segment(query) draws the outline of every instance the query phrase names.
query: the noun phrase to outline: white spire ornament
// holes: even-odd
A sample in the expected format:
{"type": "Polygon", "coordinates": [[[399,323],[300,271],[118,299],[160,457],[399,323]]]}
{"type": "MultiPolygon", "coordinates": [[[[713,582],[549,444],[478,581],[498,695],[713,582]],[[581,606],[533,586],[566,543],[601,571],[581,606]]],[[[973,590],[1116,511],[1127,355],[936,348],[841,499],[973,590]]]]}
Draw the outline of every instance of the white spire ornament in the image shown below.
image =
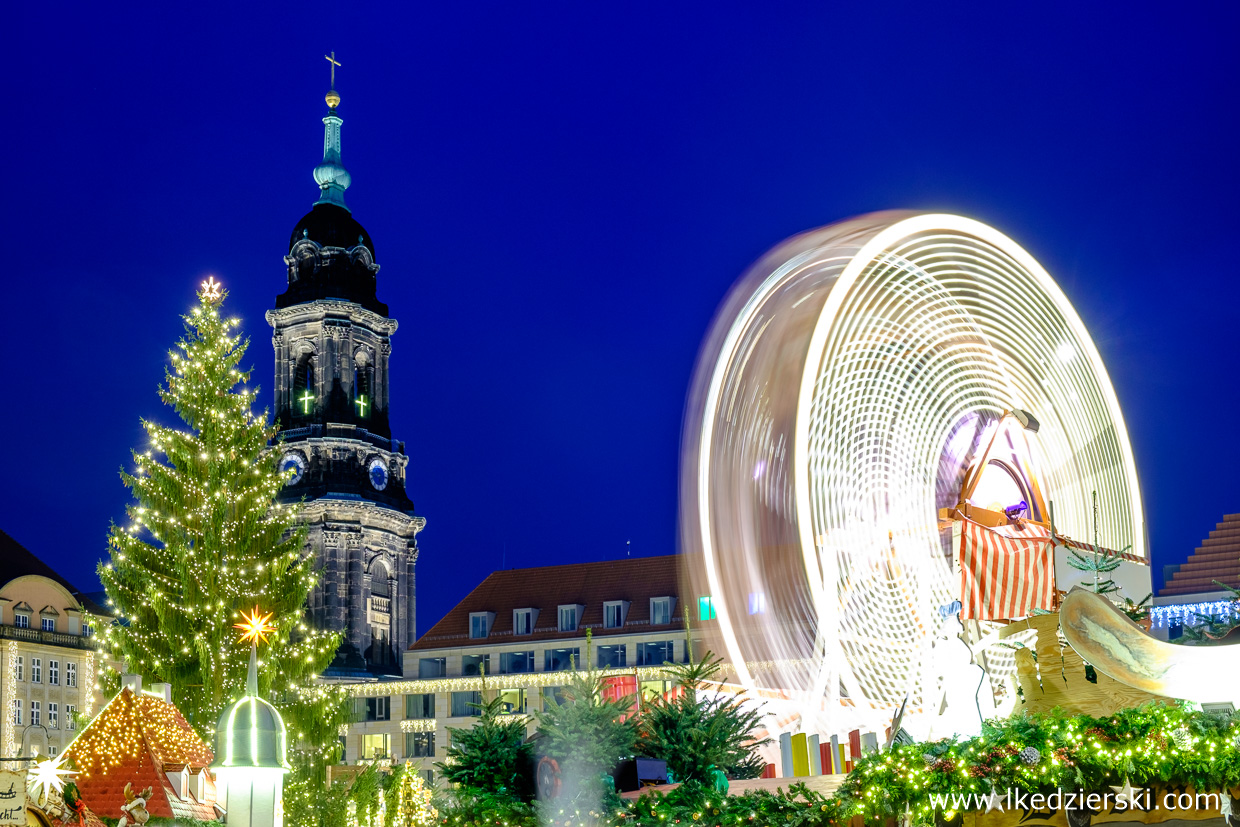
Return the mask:
{"type": "Polygon", "coordinates": [[[250,614],[242,614],[243,622],[234,625],[242,632],[240,640],[252,643],[245,696],[224,709],[216,727],[215,760],[212,768],[216,774],[219,804],[226,811],[229,827],[282,827],[283,817],[282,787],[284,774],[290,769],[286,759],[287,736],[282,717],[272,705],[258,696],[257,645],[275,631],[271,613],[262,614],[257,606],[250,614]]]}

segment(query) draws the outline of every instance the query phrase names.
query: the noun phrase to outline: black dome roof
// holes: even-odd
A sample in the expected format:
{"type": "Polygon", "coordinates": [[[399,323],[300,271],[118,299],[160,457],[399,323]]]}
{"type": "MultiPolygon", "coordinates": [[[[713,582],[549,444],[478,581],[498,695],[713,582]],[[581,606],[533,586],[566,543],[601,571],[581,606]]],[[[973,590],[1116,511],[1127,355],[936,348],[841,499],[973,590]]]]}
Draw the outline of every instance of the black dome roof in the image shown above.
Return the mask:
{"type": "Polygon", "coordinates": [[[346,249],[351,249],[361,244],[369,249],[372,259],[376,258],[374,246],[370,236],[348,210],[337,205],[329,203],[318,203],[296,225],[290,238],[290,251],[296,243],[304,238],[314,241],[324,247],[336,247],[346,249]]]}
{"type": "Polygon", "coordinates": [[[287,257],[289,288],[276,298],[276,307],[281,308],[321,299],[339,299],[357,303],[385,317],[389,308],[376,297],[376,273],[379,267],[374,262],[374,245],[364,228],[355,220],[347,209],[333,203],[319,203],[296,224],[290,239],[290,253],[287,257]]]}

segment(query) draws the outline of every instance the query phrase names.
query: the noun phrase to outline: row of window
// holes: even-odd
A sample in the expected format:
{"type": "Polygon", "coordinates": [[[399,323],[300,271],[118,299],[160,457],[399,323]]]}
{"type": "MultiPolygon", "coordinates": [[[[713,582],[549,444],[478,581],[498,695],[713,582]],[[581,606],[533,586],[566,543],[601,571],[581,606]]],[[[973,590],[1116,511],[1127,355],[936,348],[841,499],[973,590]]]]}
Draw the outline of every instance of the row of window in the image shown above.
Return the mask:
{"type": "MultiPolygon", "coordinates": [[[[584,667],[580,647],[546,648],[543,653],[543,671],[561,671],[584,667]]],[[[674,645],[672,641],[636,643],[636,666],[660,666],[667,662],[674,662],[674,645]]],[[[499,674],[522,674],[536,671],[535,650],[500,653],[498,658],[499,674]]],[[[596,646],[596,668],[621,668],[627,666],[627,648],[625,644],[605,645],[596,646]]],[[[487,654],[462,656],[462,676],[472,676],[497,674],[491,670],[491,656],[487,654]]],[[[418,674],[419,680],[447,677],[446,658],[420,658],[418,674]]]]}
{"type": "MultiPolygon", "coordinates": [[[[586,606],[579,604],[566,604],[557,606],[557,630],[561,632],[576,632],[586,606]]],[[[670,596],[650,598],[650,626],[669,625],[672,621],[675,598],[670,596]]],[[[625,624],[630,603],[626,601],[605,601],[603,605],[604,629],[622,628],[625,624]]],[[[522,608],[513,610],[513,635],[518,636],[533,634],[535,623],[540,612],[538,608],[522,608]]],[[[470,639],[484,639],[489,635],[495,616],[494,612],[471,612],[470,617],[470,639]]]]}
{"type": "MultiPolygon", "coordinates": [[[[26,629],[30,627],[31,616],[29,614],[15,613],[14,618],[14,627],[26,629]]],[[[53,617],[41,617],[41,630],[49,632],[56,632],[56,619],[53,617]]],[[[81,635],[87,637],[91,636],[93,629],[89,624],[82,624],[82,628],[81,635]]]]}
{"type": "MultiPolygon", "coordinates": [[[[47,706],[47,729],[59,729],[59,704],[51,701],[47,706]]],[[[30,726],[42,726],[41,716],[42,710],[41,701],[30,701],[29,718],[30,726]]],[[[12,703],[12,721],[15,726],[23,726],[23,700],[15,699],[12,703]]],[[[74,704],[65,706],[66,729],[72,731],[76,728],[74,704]]]]}
{"type": "MultiPolygon", "coordinates": [[[[47,681],[49,685],[60,685],[60,661],[49,659],[47,665],[47,681]]],[[[30,682],[35,683],[41,683],[43,673],[41,657],[30,657],[30,682]]],[[[72,687],[77,687],[77,663],[70,661],[65,661],[65,686],[72,687]]],[[[15,680],[20,681],[25,680],[25,656],[17,656],[15,666],[15,680]]]]}
{"type": "MultiPolygon", "coordinates": [[[[356,699],[355,719],[359,721],[385,721],[391,719],[391,699],[389,695],[356,699]]],[[[436,718],[435,693],[405,694],[405,718],[423,720],[436,718]]],[[[469,717],[478,715],[482,704],[481,692],[476,691],[450,692],[450,717],[469,717]]],[[[527,696],[525,688],[499,690],[499,698],[504,703],[504,713],[527,713],[527,696]]],[[[644,681],[641,687],[642,695],[661,694],[667,690],[668,684],[663,681],[644,681]]],[[[549,698],[558,704],[563,701],[562,686],[543,687],[544,705],[549,698]]]]}

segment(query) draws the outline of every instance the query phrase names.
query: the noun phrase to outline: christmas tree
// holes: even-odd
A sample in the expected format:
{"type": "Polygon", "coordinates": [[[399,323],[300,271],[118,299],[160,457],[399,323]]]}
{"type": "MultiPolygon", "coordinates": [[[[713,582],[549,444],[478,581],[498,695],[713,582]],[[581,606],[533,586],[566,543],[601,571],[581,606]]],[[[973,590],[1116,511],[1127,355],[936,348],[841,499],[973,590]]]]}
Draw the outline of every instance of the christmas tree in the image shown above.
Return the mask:
{"type": "Polygon", "coordinates": [[[409,764],[403,764],[398,771],[396,804],[392,827],[424,827],[431,824],[437,819],[438,811],[431,806],[432,794],[426,787],[420,774],[409,764]]]}
{"type": "MultiPolygon", "coordinates": [[[[221,311],[226,294],[212,278],[202,284],[197,305],[185,319],[186,332],[174,351],[158,395],[182,419],[183,427],[167,427],[149,419],[141,421],[151,445],[133,452],[134,472],[120,474],[133,495],[126,525],[112,525],[109,536],[110,559],[98,569],[110,602],[124,622],[107,630],[106,648],[131,671],[152,682],[171,683],[174,700],[199,732],[210,737],[220,710],[246,686],[247,651],[230,644],[242,612],[257,608],[274,616],[276,627],[261,676],[261,694],[293,700],[306,714],[316,707],[331,719],[332,694],[307,685],[333,659],[339,636],[310,629],[304,619],[304,604],[315,577],[298,522],[298,509],[274,501],[285,480],[268,448],[279,429],[250,410],[258,390],[247,385],[251,373],[240,366],[248,345],[238,330],[239,320],[225,318],[221,311]]],[[[334,740],[334,733],[314,733],[312,747],[334,740]]],[[[299,717],[312,722],[314,714],[292,715],[293,730],[299,717]]],[[[309,734],[293,732],[292,742],[309,734]]]]}

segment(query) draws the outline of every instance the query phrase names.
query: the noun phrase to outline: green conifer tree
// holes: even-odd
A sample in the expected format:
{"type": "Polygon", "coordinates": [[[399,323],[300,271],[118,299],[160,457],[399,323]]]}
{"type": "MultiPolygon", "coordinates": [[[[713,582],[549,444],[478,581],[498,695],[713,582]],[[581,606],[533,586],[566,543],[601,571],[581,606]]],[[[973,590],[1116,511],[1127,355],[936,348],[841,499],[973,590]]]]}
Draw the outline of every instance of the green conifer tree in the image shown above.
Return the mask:
{"type": "MultiPolygon", "coordinates": [[[[244,690],[249,649],[235,644],[240,613],[255,609],[272,614],[275,627],[260,673],[260,692],[276,698],[309,681],[332,661],[340,636],[310,629],[304,618],[304,603],[316,579],[298,522],[298,509],[274,502],[285,480],[268,448],[278,429],[250,410],[258,390],[247,386],[250,372],[239,367],[248,345],[238,331],[239,320],[224,318],[220,309],[226,295],[212,279],[198,292],[199,303],[185,319],[186,332],[174,352],[158,395],[181,419],[185,427],[167,427],[147,418],[141,421],[151,444],[133,452],[134,472],[120,475],[134,497],[126,525],[112,525],[109,536],[110,559],[98,569],[110,602],[123,621],[107,630],[106,650],[147,681],[170,683],[175,701],[200,733],[209,737],[222,707],[244,690]]],[[[311,705],[321,706],[332,698],[321,691],[311,705]]]]}

